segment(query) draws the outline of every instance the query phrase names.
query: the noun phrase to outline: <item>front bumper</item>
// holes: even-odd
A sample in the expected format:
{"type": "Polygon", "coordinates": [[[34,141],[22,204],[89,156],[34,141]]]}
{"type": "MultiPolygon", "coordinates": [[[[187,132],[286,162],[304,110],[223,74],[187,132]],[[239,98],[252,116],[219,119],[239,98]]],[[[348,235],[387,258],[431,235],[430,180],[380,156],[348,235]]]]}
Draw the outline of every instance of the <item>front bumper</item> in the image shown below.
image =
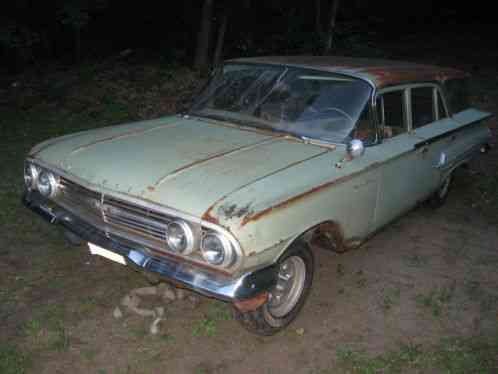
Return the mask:
{"type": "Polygon", "coordinates": [[[23,204],[53,224],[58,224],[80,237],[84,240],[116,253],[124,257],[127,264],[141,271],[149,272],[157,275],[164,279],[195,291],[204,295],[231,302],[252,299],[271,289],[276,281],[276,273],[275,266],[271,266],[235,277],[204,269],[186,262],[181,262],[174,259],[153,255],[145,246],[115,235],[107,235],[105,229],[99,228],[80,218],[64,208],[52,204],[37,192],[27,191],[23,197],[23,204]]]}

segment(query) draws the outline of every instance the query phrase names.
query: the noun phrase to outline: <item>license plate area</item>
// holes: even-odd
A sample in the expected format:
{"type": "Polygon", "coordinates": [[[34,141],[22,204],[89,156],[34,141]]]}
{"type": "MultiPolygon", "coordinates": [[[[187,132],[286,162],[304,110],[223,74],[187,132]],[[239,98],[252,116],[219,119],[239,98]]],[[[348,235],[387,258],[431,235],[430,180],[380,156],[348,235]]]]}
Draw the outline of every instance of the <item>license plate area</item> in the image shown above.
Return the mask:
{"type": "Polygon", "coordinates": [[[88,242],[88,244],[89,250],[92,255],[98,255],[105,258],[123,265],[127,265],[124,257],[123,256],[103,248],[96,245],[92,243],[88,242]]]}

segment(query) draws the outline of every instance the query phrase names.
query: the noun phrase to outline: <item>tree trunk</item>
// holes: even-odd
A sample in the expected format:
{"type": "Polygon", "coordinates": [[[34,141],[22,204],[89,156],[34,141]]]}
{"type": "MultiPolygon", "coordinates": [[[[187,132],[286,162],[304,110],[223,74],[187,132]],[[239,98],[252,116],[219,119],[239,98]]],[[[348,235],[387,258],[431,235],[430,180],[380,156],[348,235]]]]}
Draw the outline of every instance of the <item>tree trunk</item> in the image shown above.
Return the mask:
{"type": "Polygon", "coordinates": [[[207,70],[209,62],[209,46],[211,27],[211,23],[213,4],[213,0],[205,0],[203,6],[202,10],[202,14],[201,25],[198,33],[197,40],[196,52],[194,62],[194,68],[201,70],[207,70]]]}
{"type": "Polygon", "coordinates": [[[321,1],[323,0],[315,0],[315,30],[317,35],[321,36],[323,33],[321,15],[321,1]]]}
{"type": "Polygon", "coordinates": [[[223,49],[226,30],[228,22],[228,13],[226,9],[223,13],[223,14],[220,27],[218,33],[216,45],[213,62],[213,66],[215,66],[219,65],[223,57],[223,49]]]}
{"type": "Polygon", "coordinates": [[[336,23],[336,19],[339,7],[339,4],[340,0],[333,0],[332,7],[331,5],[329,28],[328,26],[326,42],[325,43],[324,54],[328,55],[332,51],[333,43],[333,39],[336,23]]]}

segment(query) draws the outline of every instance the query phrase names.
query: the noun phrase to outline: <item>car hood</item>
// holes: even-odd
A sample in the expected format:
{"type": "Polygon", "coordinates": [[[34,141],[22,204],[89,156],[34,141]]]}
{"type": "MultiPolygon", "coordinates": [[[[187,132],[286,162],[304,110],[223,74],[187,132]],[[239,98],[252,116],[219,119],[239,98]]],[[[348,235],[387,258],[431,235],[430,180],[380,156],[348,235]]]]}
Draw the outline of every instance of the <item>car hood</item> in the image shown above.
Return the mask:
{"type": "Polygon", "coordinates": [[[252,183],[284,170],[303,161],[325,152],[323,148],[303,143],[275,134],[262,133],[202,120],[177,117],[166,117],[151,121],[147,121],[78,133],[44,143],[34,149],[32,155],[46,163],[54,166],[96,187],[145,199],[200,217],[213,204],[233,192],[248,186],[252,183]]]}

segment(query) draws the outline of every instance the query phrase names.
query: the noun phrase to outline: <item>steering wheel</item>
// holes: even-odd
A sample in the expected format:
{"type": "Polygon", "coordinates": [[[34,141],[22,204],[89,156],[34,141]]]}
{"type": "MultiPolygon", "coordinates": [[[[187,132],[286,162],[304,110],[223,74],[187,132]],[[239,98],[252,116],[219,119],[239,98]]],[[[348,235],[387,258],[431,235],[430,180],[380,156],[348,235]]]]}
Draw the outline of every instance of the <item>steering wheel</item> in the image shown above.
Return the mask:
{"type": "Polygon", "coordinates": [[[339,113],[340,114],[344,117],[348,119],[349,121],[353,123],[354,121],[352,117],[347,113],[343,110],[335,107],[330,107],[324,108],[319,110],[312,106],[309,106],[308,109],[309,109],[313,112],[318,113],[325,113],[330,111],[334,111],[339,113]]]}

